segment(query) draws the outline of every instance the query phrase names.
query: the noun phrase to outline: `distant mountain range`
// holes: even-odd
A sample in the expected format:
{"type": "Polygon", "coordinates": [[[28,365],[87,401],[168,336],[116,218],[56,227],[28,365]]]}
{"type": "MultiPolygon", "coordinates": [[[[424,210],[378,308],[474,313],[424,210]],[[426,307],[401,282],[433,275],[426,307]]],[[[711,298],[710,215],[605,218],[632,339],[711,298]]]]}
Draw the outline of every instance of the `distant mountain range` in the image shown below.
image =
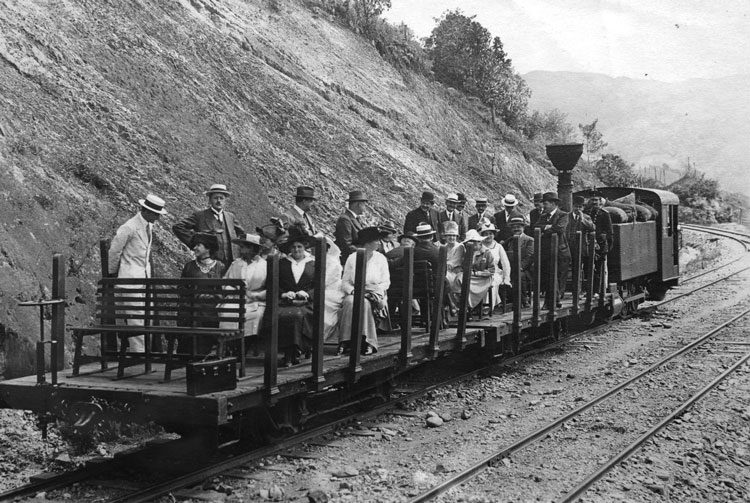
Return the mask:
{"type": "Polygon", "coordinates": [[[579,123],[588,124],[598,118],[598,127],[609,144],[605,151],[617,154],[647,172],[653,172],[653,166],[669,165],[673,169],[683,170],[689,161],[692,166],[719,180],[723,189],[750,195],[748,148],[750,144],[750,74],[714,79],[696,79],[673,83],[611,77],[599,74],[585,73],[534,71],[523,76],[532,91],[529,109],[544,111],[556,108],[568,115],[569,121],[576,129],[579,123]]]}

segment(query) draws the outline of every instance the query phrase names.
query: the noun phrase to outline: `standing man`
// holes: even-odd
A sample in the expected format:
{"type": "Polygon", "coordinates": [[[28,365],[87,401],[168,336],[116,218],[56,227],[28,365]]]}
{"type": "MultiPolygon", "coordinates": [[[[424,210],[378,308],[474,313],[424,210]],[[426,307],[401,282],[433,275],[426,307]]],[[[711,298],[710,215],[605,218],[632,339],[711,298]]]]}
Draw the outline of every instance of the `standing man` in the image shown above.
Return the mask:
{"type": "MultiPolygon", "coordinates": [[[[573,210],[569,216],[568,235],[568,240],[571,250],[571,258],[577,257],[577,243],[576,234],[579,230],[582,234],[582,248],[581,253],[582,261],[585,265],[588,254],[588,243],[589,233],[595,230],[595,226],[589,215],[583,212],[585,200],[582,196],[573,196],[573,210]]],[[[585,270],[582,272],[585,274],[585,270]]]]}
{"type": "Polygon", "coordinates": [[[566,285],[567,276],[571,260],[571,256],[567,238],[567,233],[569,214],[557,208],[560,202],[556,192],[545,192],[542,201],[543,213],[534,225],[542,231],[541,258],[541,282],[545,292],[545,309],[551,307],[551,302],[556,302],[557,307],[561,306],[559,300],[562,296],[566,285]],[[557,254],[557,265],[558,273],[556,278],[550,275],[551,237],[554,233],[558,236],[557,254]],[[557,298],[552,297],[557,283],[557,298]]]}
{"type": "Polygon", "coordinates": [[[496,237],[496,239],[503,247],[507,241],[512,237],[513,233],[509,223],[510,217],[518,204],[518,201],[513,194],[507,194],[502,201],[503,209],[502,209],[494,214],[495,224],[498,230],[496,237]]]}
{"type": "Polygon", "coordinates": [[[312,187],[306,186],[300,186],[296,188],[295,204],[292,208],[285,211],[281,217],[287,230],[291,225],[296,225],[302,227],[310,235],[316,234],[316,228],[309,214],[309,212],[317,198],[312,187]]]}
{"type": "Polygon", "coordinates": [[[485,197],[478,197],[475,202],[475,206],[477,213],[470,216],[468,220],[468,228],[471,229],[478,230],[482,219],[487,219],[494,225],[496,222],[494,216],[487,211],[488,203],[488,199],[485,197]]]}
{"type": "MultiPolygon", "coordinates": [[[[464,227],[468,232],[469,227],[468,222],[469,215],[466,209],[467,199],[464,193],[457,193],[458,203],[456,208],[458,212],[460,217],[464,220],[464,227]]],[[[465,234],[460,238],[463,240],[465,234]]]]}
{"type": "MultiPolygon", "coordinates": [[[[421,222],[425,222],[429,224],[433,230],[438,229],[439,223],[439,216],[437,211],[433,207],[435,202],[435,198],[432,192],[424,191],[420,201],[420,206],[409,212],[406,216],[404,226],[404,233],[416,233],[417,227],[421,222]]],[[[432,234],[432,242],[438,241],[436,234],[432,234]]]]}
{"type": "MultiPolygon", "coordinates": [[[[136,215],[120,226],[111,242],[108,254],[108,273],[110,277],[127,278],[151,278],[151,269],[150,258],[153,235],[153,223],[166,213],[164,200],[152,194],[148,194],[146,198],[139,200],[140,210],[136,215]]],[[[144,335],[128,338],[130,352],[145,352],[144,335]]],[[[144,302],[123,302],[124,305],[131,306],[137,309],[124,312],[128,314],[143,315],[145,306],[144,302]]],[[[144,319],[129,319],[124,322],[129,325],[144,326],[144,319]]],[[[143,288],[139,285],[122,285],[122,288],[143,288]]],[[[145,297],[144,293],[132,293],[132,297],[145,297]]]]}
{"type": "Polygon", "coordinates": [[[216,259],[222,262],[226,271],[235,258],[239,257],[239,247],[231,241],[246,234],[233,213],[225,210],[226,200],[231,194],[225,184],[214,184],[204,193],[208,198],[209,208],[195,212],[174,224],[172,230],[179,240],[189,247],[195,233],[199,232],[216,234],[219,244],[219,248],[216,254],[216,259]]]}
{"type": "Polygon", "coordinates": [[[532,272],[534,263],[534,239],[524,233],[525,223],[525,219],[521,213],[514,213],[511,217],[509,222],[513,232],[513,237],[508,244],[507,254],[512,270],[520,265],[521,275],[521,286],[514,283],[512,287],[514,292],[520,287],[522,296],[522,307],[528,307],[530,302],[531,287],[533,276],[532,272]],[[516,257],[516,251],[515,240],[521,241],[520,262],[516,257]]]}
{"type": "Polygon", "coordinates": [[[542,212],[542,192],[533,194],[533,203],[534,207],[529,214],[528,218],[529,222],[529,228],[532,229],[542,212]]]}
{"type": "Polygon", "coordinates": [[[458,225],[459,239],[461,242],[464,238],[466,233],[466,222],[463,217],[463,214],[459,212],[457,208],[459,201],[457,194],[449,194],[446,199],[446,209],[439,212],[438,217],[439,226],[438,228],[442,237],[443,228],[444,223],[449,221],[454,222],[458,225]]]}
{"type": "Polygon", "coordinates": [[[606,285],[607,279],[607,255],[613,245],[613,231],[611,218],[608,212],[601,207],[601,200],[600,196],[597,192],[589,199],[591,206],[588,213],[594,224],[596,240],[595,247],[595,252],[596,256],[595,261],[594,286],[596,293],[602,289],[602,279],[604,279],[604,285],[606,285]]]}
{"type": "Polygon", "coordinates": [[[360,220],[365,211],[368,199],[363,191],[357,190],[349,191],[348,203],[348,207],[337,219],[335,231],[335,244],[341,249],[341,259],[342,265],[345,265],[347,257],[352,253],[356,252],[357,248],[355,244],[358,239],[358,232],[367,226],[360,220]]]}

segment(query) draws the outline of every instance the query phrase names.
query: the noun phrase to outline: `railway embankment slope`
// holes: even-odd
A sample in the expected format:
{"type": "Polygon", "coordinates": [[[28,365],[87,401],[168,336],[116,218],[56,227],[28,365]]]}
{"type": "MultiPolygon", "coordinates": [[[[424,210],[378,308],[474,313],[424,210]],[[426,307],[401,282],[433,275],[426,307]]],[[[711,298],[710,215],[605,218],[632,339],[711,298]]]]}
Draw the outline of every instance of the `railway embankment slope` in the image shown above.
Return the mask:
{"type": "Polygon", "coordinates": [[[230,205],[247,229],[252,229],[293,202],[293,188],[300,183],[314,185],[320,196],[316,218],[325,230],[332,230],[335,215],[342,210],[348,189],[364,188],[371,196],[372,218],[400,220],[415,205],[422,190],[432,190],[440,197],[455,189],[471,196],[485,194],[498,202],[508,190],[524,196],[555,185],[539,149],[527,145],[512,131],[490,125],[489,114],[481,105],[422,76],[400,72],[383,60],[372,45],[315,7],[292,1],[223,1],[197,0],[117,2],[80,0],[72,2],[6,2],[0,10],[0,212],[0,375],[28,374],[33,369],[32,344],[38,333],[38,312],[18,308],[17,302],[49,296],[52,252],[67,255],[68,323],[87,323],[99,270],[98,239],[112,234],[135,210],[138,199],[150,191],[166,198],[168,214],[156,227],[154,253],[159,274],[175,275],[189,255],[168,229],[178,216],[205,204],[203,192],[211,183],[226,182],[234,193],[230,205]]]}

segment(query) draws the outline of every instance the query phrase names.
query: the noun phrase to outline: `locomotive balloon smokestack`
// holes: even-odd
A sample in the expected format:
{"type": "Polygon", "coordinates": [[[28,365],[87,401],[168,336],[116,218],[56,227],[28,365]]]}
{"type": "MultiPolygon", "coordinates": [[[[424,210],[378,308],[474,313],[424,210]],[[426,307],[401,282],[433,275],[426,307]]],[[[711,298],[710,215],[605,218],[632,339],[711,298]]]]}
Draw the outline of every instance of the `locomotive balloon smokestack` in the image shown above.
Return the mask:
{"type": "Polygon", "coordinates": [[[558,196],[561,201],[560,205],[563,210],[568,212],[572,210],[572,180],[571,173],[583,152],[583,144],[561,144],[559,145],[546,145],[546,151],[547,155],[555,168],[559,171],[558,180],[558,196]]]}

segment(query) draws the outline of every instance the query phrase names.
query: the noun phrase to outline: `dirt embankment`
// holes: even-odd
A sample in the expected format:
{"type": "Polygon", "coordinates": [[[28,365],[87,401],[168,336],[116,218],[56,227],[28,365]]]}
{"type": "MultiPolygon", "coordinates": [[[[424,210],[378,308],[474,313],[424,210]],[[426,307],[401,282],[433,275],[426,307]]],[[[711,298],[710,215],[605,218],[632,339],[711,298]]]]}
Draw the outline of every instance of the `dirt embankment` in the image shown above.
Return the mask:
{"type": "Polygon", "coordinates": [[[0,11],[0,172],[3,182],[0,193],[0,374],[17,375],[32,370],[31,341],[37,337],[37,312],[17,309],[17,301],[41,297],[51,281],[51,253],[60,251],[68,257],[68,323],[78,324],[88,318],[99,267],[98,238],[108,236],[134,212],[137,199],[152,191],[166,199],[169,214],[156,229],[156,260],[161,274],[175,274],[188,255],[168,230],[177,217],[204,204],[203,190],[213,182],[226,182],[235,193],[230,206],[249,230],[292,202],[293,187],[302,183],[314,185],[321,196],[315,215],[323,228],[330,231],[350,189],[365,188],[372,197],[372,217],[401,219],[425,188],[442,196],[456,189],[472,197],[483,194],[498,202],[506,192],[515,192],[525,199],[534,191],[554,188],[555,180],[541,164],[541,151],[523,147],[513,132],[491,128],[482,106],[419,76],[401,74],[384,62],[369,43],[342,27],[321,11],[291,2],[185,0],[121,2],[80,0],[72,2],[7,2],[0,11]]]}

